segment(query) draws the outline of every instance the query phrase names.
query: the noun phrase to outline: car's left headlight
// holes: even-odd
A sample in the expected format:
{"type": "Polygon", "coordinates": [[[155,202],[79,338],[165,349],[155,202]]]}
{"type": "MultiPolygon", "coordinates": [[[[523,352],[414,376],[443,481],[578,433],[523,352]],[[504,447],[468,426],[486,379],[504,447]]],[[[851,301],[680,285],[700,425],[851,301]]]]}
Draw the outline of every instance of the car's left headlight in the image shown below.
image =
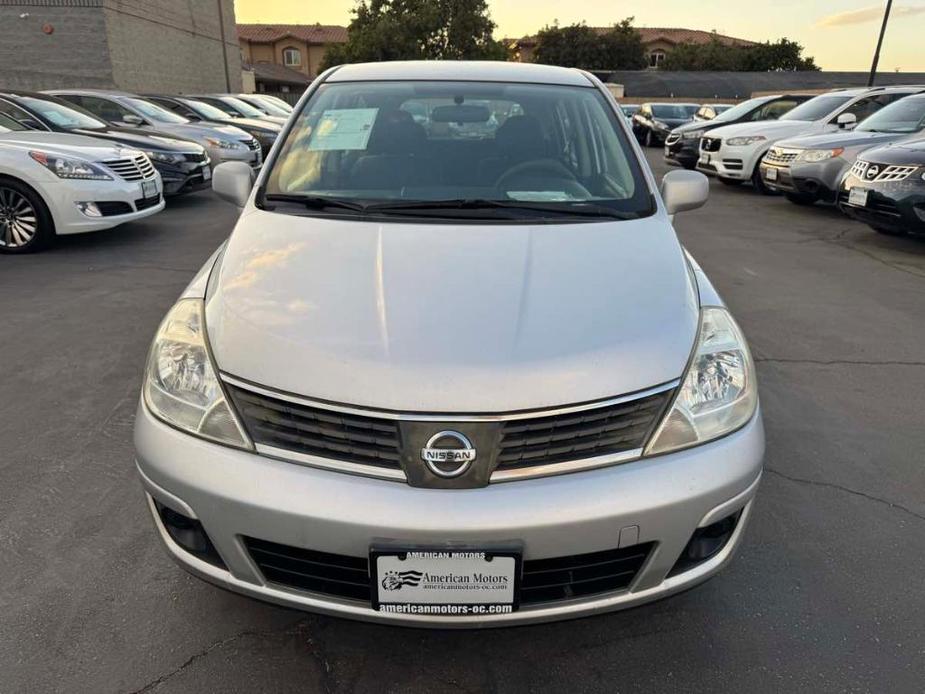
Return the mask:
{"type": "Polygon", "coordinates": [[[682,133],[682,138],[686,140],[700,139],[705,134],[705,130],[695,130],[693,131],[686,131],[682,133]]]}
{"type": "Polygon", "coordinates": [[[203,303],[200,299],[182,299],[173,306],[161,324],[152,345],[147,364],[143,388],[145,403],[153,415],[171,425],[196,436],[237,447],[251,449],[252,445],[229,405],[212,360],[205,331],[203,303]]]}
{"type": "Polygon", "coordinates": [[[154,150],[148,151],[146,149],[145,153],[153,162],[160,162],[168,164],[181,164],[184,160],[183,155],[170,152],[163,152],[154,150]]]}
{"type": "Polygon", "coordinates": [[[674,402],[653,436],[645,451],[645,455],[660,454],[704,443],[732,432],[746,424],[754,415],[758,401],[754,364],[742,332],[726,310],[719,307],[702,308],[699,334],[696,347],[674,402]]]}
{"type": "Polygon", "coordinates": [[[800,161],[810,162],[810,163],[823,161],[829,159],[840,156],[844,152],[844,148],[836,148],[832,149],[814,149],[804,150],[798,157],[800,161]]]}
{"type": "Polygon", "coordinates": [[[111,176],[98,166],[83,160],[55,155],[40,151],[30,151],[29,156],[35,161],[62,179],[89,180],[101,181],[106,180],[113,180],[111,176]]]}
{"type": "Polygon", "coordinates": [[[211,145],[220,149],[231,149],[229,150],[245,149],[246,147],[244,144],[237,141],[220,139],[212,137],[205,137],[205,141],[211,145]]]}
{"type": "Polygon", "coordinates": [[[734,137],[726,140],[726,144],[730,146],[745,146],[766,140],[767,138],[761,135],[757,135],[753,136],[746,136],[734,137]]]}

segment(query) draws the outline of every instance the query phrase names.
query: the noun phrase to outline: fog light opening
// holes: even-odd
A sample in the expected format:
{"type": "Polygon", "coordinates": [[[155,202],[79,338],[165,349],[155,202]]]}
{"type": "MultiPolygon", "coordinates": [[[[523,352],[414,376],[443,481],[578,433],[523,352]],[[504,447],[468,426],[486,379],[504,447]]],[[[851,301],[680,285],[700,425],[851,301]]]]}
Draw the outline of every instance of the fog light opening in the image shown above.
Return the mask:
{"type": "Polygon", "coordinates": [[[672,576],[691,569],[715,556],[725,547],[736,527],[742,511],[738,511],[712,524],[696,530],[668,575],[672,576]]]}
{"type": "Polygon", "coordinates": [[[77,202],[76,204],[80,211],[86,216],[96,218],[102,217],[103,215],[101,211],[95,202],[77,202]]]}
{"type": "Polygon", "coordinates": [[[155,500],[155,504],[159,516],[167,532],[173,541],[186,551],[204,561],[224,569],[225,565],[200,522],[190,518],[166,506],[155,500]]]}

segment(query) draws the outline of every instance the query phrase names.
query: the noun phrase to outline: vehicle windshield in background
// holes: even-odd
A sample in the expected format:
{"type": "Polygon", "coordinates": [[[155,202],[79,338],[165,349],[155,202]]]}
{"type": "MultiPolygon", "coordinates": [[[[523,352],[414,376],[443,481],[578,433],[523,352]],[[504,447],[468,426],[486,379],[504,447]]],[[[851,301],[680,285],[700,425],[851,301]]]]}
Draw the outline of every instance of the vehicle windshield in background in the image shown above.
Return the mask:
{"type": "Polygon", "coordinates": [[[657,104],[652,106],[653,115],[657,118],[676,119],[683,119],[692,117],[699,109],[699,106],[695,104],[657,104]]]}
{"type": "Polygon", "coordinates": [[[756,108],[767,102],[767,99],[759,97],[747,100],[724,110],[715,117],[714,122],[734,121],[747,114],[756,108]]]}
{"type": "Polygon", "coordinates": [[[722,113],[731,109],[732,105],[715,104],[713,107],[714,112],[718,115],[722,113]]]}
{"type": "Polygon", "coordinates": [[[0,112],[0,133],[7,133],[13,131],[19,132],[29,130],[25,126],[12,118],[0,112]]]}
{"type": "Polygon", "coordinates": [[[611,106],[596,89],[529,84],[415,81],[330,83],[321,86],[299,114],[267,178],[266,200],[305,201],[310,207],[332,213],[387,212],[389,208],[420,216],[473,216],[523,219],[527,210],[587,217],[635,218],[653,213],[652,199],[631,148],[611,106]]]}
{"type": "Polygon", "coordinates": [[[782,115],[778,120],[785,121],[815,121],[823,118],[839,107],[850,101],[852,97],[848,95],[821,95],[808,100],[782,115]]]}
{"type": "Polygon", "coordinates": [[[183,99],[181,101],[194,111],[202,118],[208,120],[214,120],[223,121],[228,120],[229,114],[211,104],[195,99],[183,99]]]}
{"type": "Polygon", "coordinates": [[[165,109],[160,106],[146,100],[135,98],[126,98],[126,102],[143,115],[153,121],[158,122],[174,124],[180,124],[189,123],[189,120],[165,109]]]}
{"type": "MultiPolygon", "coordinates": [[[[281,107],[272,102],[263,100],[259,100],[260,107],[259,108],[264,111],[269,115],[288,118],[290,111],[287,111],[281,107]]],[[[256,108],[259,107],[256,106],[248,101],[244,102],[256,108]]],[[[245,101],[242,98],[241,101],[245,101]]]]}
{"type": "Polygon", "coordinates": [[[56,101],[26,97],[20,97],[21,102],[31,109],[56,126],[66,130],[79,129],[101,130],[108,128],[108,124],[89,114],[64,105],[56,101]]]}
{"type": "Polygon", "coordinates": [[[925,129],[925,97],[910,97],[893,102],[864,120],[856,127],[856,131],[862,131],[892,133],[913,133],[925,129]]]}
{"type": "Polygon", "coordinates": [[[261,118],[265,115],[260,110],[235,97],[222,97],[221,100],[242,115],[249,118],[261,118]]]}

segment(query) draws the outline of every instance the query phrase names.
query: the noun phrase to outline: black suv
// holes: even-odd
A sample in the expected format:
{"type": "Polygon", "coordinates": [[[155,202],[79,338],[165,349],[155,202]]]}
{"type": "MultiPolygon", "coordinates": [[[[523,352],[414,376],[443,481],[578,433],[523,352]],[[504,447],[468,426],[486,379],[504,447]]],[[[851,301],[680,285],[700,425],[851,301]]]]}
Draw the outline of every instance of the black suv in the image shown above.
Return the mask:
{"type": "Polygon", "coordinates": [[[664,141],[671,130],[692,120],[693,116],[700,109],[700,104],[688,103],[643,103],[638,110],[632,117],[632,125],[633,131],[638,140],[646,146],[653,146],[664,141]]]}
{"type": "Polygon", "coordinates": [[[775,120],[799,104],[811,98],[813,95],[787,94],[756,97],[715,114],[713,118],[706,120],[697,120],[680,126],[671,131],[665,140],[664,158],[666,163],[694,170],[699,154],[699,141],[703,134],[714,128],[744,122],[767,120],[775,120]]]}
{"type": "Polygon", "coordinates": [[[46,94],[21,91],[0,91],[0,112],[32,130],[59,132],[88,136],[118,143],[145,152],[162,177],[165,197],[191,192],[208,187],[211,183],[210,159],[204,148],[197,143],[147,129],[143,130],[112,125],[74,104],[46,94]]]}

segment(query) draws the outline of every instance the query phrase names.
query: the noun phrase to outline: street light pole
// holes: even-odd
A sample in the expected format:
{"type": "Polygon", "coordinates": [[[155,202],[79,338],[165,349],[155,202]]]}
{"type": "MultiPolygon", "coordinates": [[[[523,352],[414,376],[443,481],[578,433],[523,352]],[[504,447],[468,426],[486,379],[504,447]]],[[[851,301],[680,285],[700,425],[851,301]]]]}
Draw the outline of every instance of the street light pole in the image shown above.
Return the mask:
{"type": "Polygon", "coordinates": [[[887,0],[887,2],[882,24],[876,48],[874,55],[868,82],[869,87],[874,85],[881,49],[891,9],[892,0],[887,0]]]}

